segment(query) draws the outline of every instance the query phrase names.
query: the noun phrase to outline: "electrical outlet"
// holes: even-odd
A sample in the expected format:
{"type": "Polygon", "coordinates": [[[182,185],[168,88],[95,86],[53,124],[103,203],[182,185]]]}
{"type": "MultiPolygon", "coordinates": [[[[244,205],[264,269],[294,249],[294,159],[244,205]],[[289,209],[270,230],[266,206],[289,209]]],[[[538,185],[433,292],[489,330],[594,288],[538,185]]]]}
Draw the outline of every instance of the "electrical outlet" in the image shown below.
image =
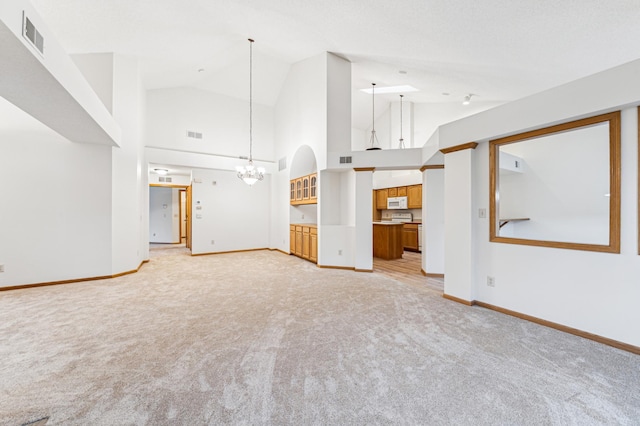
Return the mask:
{"type": "Polygon", "coordinates": [[[339,250],[338,251],[338,255],[342,255],[342,249],[341,249],[339,250]]]}
{"type": "Polygon", "coordinates": [[[4,264],[0,264],[0,273],[1,273],[5,272],[5,268],[4,264]]]}
{"type": "Polygon", "coordinates": [[[486,218],[486,208],[480,208],[478,212],[478,217],[481,218],[486,218]]]}
{"type": "Polygon", "coordinates": [[[491,287],[495,287],[495,278],[490,276],[487,276],[487,286],[491,287]]]}
{"type": "Polygon", "coordinates": [[[301,216],[301,219],[304,219],[305,217],[305,216],[303,213],[301,216]]]}
{"type": "Polygon", "coordinates": [[[215,240],[211,240],[211,245],[214,245],[215,244],[215,240]]]}

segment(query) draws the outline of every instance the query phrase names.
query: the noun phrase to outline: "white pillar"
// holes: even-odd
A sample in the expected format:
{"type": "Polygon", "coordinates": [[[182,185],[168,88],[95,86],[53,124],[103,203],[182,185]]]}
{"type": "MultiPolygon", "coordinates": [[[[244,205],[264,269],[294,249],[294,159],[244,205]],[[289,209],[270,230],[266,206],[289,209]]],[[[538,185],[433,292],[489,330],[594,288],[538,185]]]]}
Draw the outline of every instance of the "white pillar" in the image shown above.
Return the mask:
{"type": "Polygon", "coordinates": [[[445,273],[444,296],[451,299],[467,304],[472,304],[474,300],[473,267],[473,207],[473,180],[474,158],[476,143],[470,143],[442,150],[445,155],[445,249],[445,273]]]}
{"type": "Polygon", "coordinates": [[[356,271],[369,272],[373,271],[373,240],[372,209],[373,197],[372,193],[373,189],[373,172],[374,168],[356,168],[356,184],[355,225],[355,262],[354,266],[356,271]]]}
{"type": "Polygon", "coordinates": [[[423,202],[422,211],[422,270],[429,276],[436,276],[440,277],[444,275],[444,261],[445,257],[444,234],[444,165],[430,165],[421,167],[423,184],[422,187],[423,191],[422,198],[423,202]]]}

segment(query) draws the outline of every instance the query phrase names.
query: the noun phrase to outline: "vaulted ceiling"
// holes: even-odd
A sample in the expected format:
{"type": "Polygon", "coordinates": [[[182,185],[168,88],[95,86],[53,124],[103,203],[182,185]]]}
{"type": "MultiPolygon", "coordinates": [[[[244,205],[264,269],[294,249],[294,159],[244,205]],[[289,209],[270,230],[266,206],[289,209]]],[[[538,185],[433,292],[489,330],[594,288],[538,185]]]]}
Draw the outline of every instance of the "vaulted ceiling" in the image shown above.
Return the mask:
{"type": "MultiPolygon", "coordinates": [[[[32,0],[33,4],[69,54],[112,52],[140,57],[145,87],[150,88],[189,86],[245,99],[248,95],[248,37],[254,38],[254,90],[256,102],[274,106],[291,64],[328,50],[352,61],[354,127],[365,129],[370,123],[370,97],[357,91],[375,82],[379,85],[411,84],[421,91],[405,95],[407,101],[436,103],[460,103],[466,94],[473,93],[476,104],[493,105],[523,97],[635,59],[640,58],[640,0],[483,0],[314,0],[32,0]]],[[[382,95],[381,101],[397,99],[397,95],[382,95]]]]}

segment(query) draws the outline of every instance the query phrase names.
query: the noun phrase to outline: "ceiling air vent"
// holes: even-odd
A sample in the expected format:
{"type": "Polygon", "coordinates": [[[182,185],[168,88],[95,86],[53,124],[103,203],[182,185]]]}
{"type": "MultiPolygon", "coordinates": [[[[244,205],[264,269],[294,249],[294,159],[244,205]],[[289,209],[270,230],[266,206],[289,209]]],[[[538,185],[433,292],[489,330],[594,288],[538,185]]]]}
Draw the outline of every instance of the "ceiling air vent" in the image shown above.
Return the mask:
{"type": "Polygon", "coordinates": [[[40,54],[44,55],[44,39],[41,33],[37,30],[35,26],[31,21],[26,15],[23,10],[23,37],[26,39],[38,50],[40,54]]]}
{"type": "Polygon", "coordinates": [[[278,163],[278,170],[281,171],[285,169],[286,169],[287,164],[286,163],[286,157],[284,157],[280,159],[278,163]]]}
{"type": "Polygon", "coordinates": [[[191,131],[187,131],[187,138],[192,139],[198,140],[202,140],[203,138],[203,133],[201,132],[191,131]]]}
{"type": "Polygon", "coordinates": [[[352,157],[350,156],[343,156],[345,157],[340,157],[340,164],[351,164],[352,162],[352,157]]]}
{"type": "Polygon", "coordinates": [[[159,176],[159,182],[170,183],[172,182],[172,177],[159,176]]]}

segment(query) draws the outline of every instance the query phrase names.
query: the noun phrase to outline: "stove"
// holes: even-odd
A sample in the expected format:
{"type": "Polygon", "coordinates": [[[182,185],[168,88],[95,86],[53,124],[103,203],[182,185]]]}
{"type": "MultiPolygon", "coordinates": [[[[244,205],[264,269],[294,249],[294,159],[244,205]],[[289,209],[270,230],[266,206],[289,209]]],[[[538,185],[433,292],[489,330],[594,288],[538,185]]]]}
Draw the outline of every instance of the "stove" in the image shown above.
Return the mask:
{"type": "Polygon", "coordinates": [[[393,222],[402,223],[411,222],[413,221],[413,217],[412,213],[392,213],[391,217],[391,221],[393,222]]]}

